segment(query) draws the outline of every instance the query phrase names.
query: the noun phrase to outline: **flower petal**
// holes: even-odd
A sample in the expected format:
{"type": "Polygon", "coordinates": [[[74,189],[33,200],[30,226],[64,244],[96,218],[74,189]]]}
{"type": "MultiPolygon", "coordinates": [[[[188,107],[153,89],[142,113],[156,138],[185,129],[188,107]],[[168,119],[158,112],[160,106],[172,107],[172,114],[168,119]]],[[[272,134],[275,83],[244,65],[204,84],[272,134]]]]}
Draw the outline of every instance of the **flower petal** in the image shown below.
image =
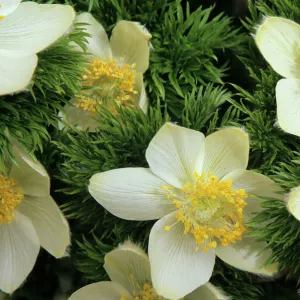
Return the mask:
{"type": "Polygon", "coordinates": [[[154,174],[163,179],[171,185],[177,188],[181,188],[186,184],[195,182],[194,171],[201,173],[204,159],[204,135],[200,132],[175,125],[171,123],[165,123],[156,134],[151,141],[146,151],[146,158],[151,169],[154,174]]]}
{"type": "Polygon", "coordinates": [[[299,59],[300,39],[300,25],[288,19],[277,17],[268,17],[258,29],[255,38],[257,46],[264,57],[274,70],[282,76],[288,78],[300,78],[300,63],[299,59]]]}
{"type": "Polygon", "coordinates": [[[112,57],[112,53],[108,37],[105,30],[101,24],[89,13],[83,13],[79,15],[78,15],[75,20],[76,23],[86,23],[90,25],[84,26],[84,29],[85,27],[87,33],[91,35],[92,36],[87,38],[87,42],[88,52],[92,53],[95,57],[100,57],[98,58],[105,57],[110,58],[112,57]]]}
{"type": "Polygon", "coordinates": [[[287,206],[289,211],[296,219],[300,221],[300,186],[299,186],[295,188],[291,190],[291,191],[287,198],[287,206]]]}
{"type": "Polygon", "coordinates": [[[36,68],[38,59],[36,55],[31,53],[27,53],[19,50],[4,50],[0,49],[0,96],[20,91],[24,89],[28,86],[36,68]]]}
{"type": "Polygon", "coordinates": [[[20,4],[18,8],[14,12],[3,19],[0,24],[0,31],[1,49],[10,50],[17,50],[22,49],[23,51],[37,53],[44,49],[61,37],[72,24],[75,14],[74,9],[68,5],[44,4],[39,4],[32,2],[25,2],[20,4]]]}
{"type": "Polygon", "coordinates": [[[184,229],[181,223],[174,224],[169,231],[164,230],[165,226],[169,226],[176,223],[176,212],[173,212],[155,223],[151,231],[149,241],[149,254],[153,286],[157,293],[166,298],[173,299],[178,299],[190,293],[198,287],[208,282],[212,274],[215,260],[215,253],[211,250],[206,252],[200,251],[195,251],[196,245],[194,237],[189,234],[184,234],[184,229]]]}
{"type": "Polygon", "coordinates": [[[167,184],[162,180],[154,175],[149,169],[143,168],[123,168],[100,173],[93,175],[91,179],[88,188],[90,193],[95,199],[99,203],[106,209],[114,215],[127,220],[151,220],[160,218],[174,210],[175,206],[168,201],[166,195],[167,192],[161,187],[167,184]]]}
{"type": "Polygon", "coordinates": [[[21,203],[18,208],[19,211],[30,219],[34,226],[38,236],[41,246],[51,254],[57,258],[63,257],[65,253],[67,247],[70,243],[70,237],[69,226],[66,220],[62,214],[59,208],[52,198],[51,196],[42,197],[38,197],[26,196],[21,203]]]}
{"type": "Polygon", "coordinates": [[[241,270],[261,275],[270,276],[274,275],[278,271],[276,265],[272,264],[273,265],[263,266],[263,265],[270,255],[272,251],[267,250],[259,255],[259,252],[267,246],[267,242],[260,242],[256,241],[253,237],[248,236],[244,236],[242,240],[238,241],[234,244],[230,244],[227,246],[220,246],[216,248],[216,255],[225,262],[234,267],[241,270]]]}
{"type": "Polygon", "coordinates": [[[205,284],[198,288],[190,294],[184,297],[184,300],[228,300],[231,298],[229,297],[224,295],[223,291],[222,291],[212,284],[208,282],[208,283],[205,284]]]}
{"type": "Polygon", "coordinates": [[[203,171],[207,174],[211,173],[220,179],[227,174],[235,170],[242,169],[246,169],[248,164],[249,148],[249,138],[247,134],[241,129],[237,128],[226,128],[213,133],[205,138],[205,158],[204,162],[203,171]]]}
{"type": "Polygon", "coordinates": [[[97,127],[99,127],[99,122],[93,117],[89,111],[85,111],[74,106],[74,101],[71,101],[70,104],[65,105],[64,110],[65,111],[60,111],[58,115],[61,119],[63,121],[59,123],[59,128],[61,129],[65,127],[65,124],[67,124],[75,126],[82,130],[87,130],[90,132],[95,132],[97,127]]]}
{"type": "Polygon", "coordinates": [[[287,132],[295,135],[300,136],[300,119],[299,121],[300,115],[300,80],[292,79],[282,79],[277,83],[276,88],[277,113],[279,125],[282,129],[287,132]]]}
{"type": "Polygon", "coordinates": [[[130,64],[136,64],[136,68],[137,72],[144,73],[148,69],[149,65],[149,58],[150,46],[149,41],[152,37],[150,33],[145,29],[145,27],[136,22],[121,20],[117,24],[114,28],[110,40],[112,51],[114,57],[124,57],[124,62],[130,64]]]}
{"type": "Polygon", "coordinates": [[[18,164],[18,167],[16,164],[12,164],[9,174],[10,177],[16,180],[16,185],[22,188],[22,192],[24,195],[37,196],[45,196],[49,195],[50,191],[50,179],[45,169],[40,162],[34,160],[19,147],[15,143],[12,147],[12,152],[14,155],[18,164]]]}
{"type": "Polygon", "coordinates": [[[148,257],[144,251],[140,248],[130,242],[126,242],[126,243],[110,252],[105,255],[105,262],[104,267],[111,280],[120,284],[124,287],[129,291],[134,291],[136,288],[136,284],[138,284],[142,287],[145,282],[151,283],[150,263],[148,257]]]}
{"type": "Polygon", "coordinates": [[[1,267],[0,274],[0,290],[1,290],[7,293],[11,293],[19,287],[34,267],[40,248],[39,241],[34,228],[30,220],[19,212],[15,211],[15,216],[11,224],[3,224],[0,228],[0,263],[1,267]]]}
{"type": "Polygon", "coordinates": [[[122,296],[126,296],[129,300],[133,300],[133,298],[125,288],[119,284],[114,282],[97,282],[99,283],[94,283],[86,286],[80,289],[71,295],[71,296],[68,300],[103,300],[119,300],[122,296]]]}
{"type": "Polygon", "coordinates": [[[247,222],[253,215],[262,210],[260,204],[262,200],[259,196],[278,198],[281,196],[278,193],[282,190],[269,178],[261,174],[246,170],[236,170],[224,176],[222,180],[232,180],[232,189],[236,190],[241,189],[245,190],[248,196],[245,200],[247,202],[247,206],[244,208],[245,218],[247,222]]]}
{"type": "Polygon", "coordinates": [[[136,89],[138,92],[138,94],[136,95],[138,99],[137,101],[138,105],[142,110],[145,114],[147,114],[148,106],[148,100],[144,84],[143,78],[143,74],[141,73],[137,73],[136,76],[135,81],[135,85],[136,89]]]}
{"type": "Polygon", "coordinates": [[[2,16],[3,17],[4,17],[8,15],[17,9],[21,1],[22,0],[1,0],[0,3],[0,21],[2,16]]]}

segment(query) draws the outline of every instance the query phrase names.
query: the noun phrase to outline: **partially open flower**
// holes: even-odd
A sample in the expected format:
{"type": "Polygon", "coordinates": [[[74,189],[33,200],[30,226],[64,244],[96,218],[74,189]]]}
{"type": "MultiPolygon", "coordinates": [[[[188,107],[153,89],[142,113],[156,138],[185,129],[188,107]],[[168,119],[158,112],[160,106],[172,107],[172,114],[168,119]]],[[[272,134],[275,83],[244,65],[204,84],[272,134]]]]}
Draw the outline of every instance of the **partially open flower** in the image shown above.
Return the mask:
{"type": "Polygon", "coordinates": [[[68,224],[57,205],[50,195],[50,180],[45,168],[38,162],[30,158],[13,140],[12,152],[18,165],[7,159],[6,162],[6,172],[0,172],[0,279],[0,289],[7,293],[11,293],[21,285],[33,268],[41,246],[51,254],[57,258],[59,258],[63,256],[67,247],[70,243],[69,228],[68,224]]]}
{"type": "Polygon", "coordinates": [[[90,63],[86,69],[82,81],[82,85],[83,89],[77,97],[71,101],[71,105],[65,106],[65,112],[60,112],[60,117],[67,123],[75,125],[84,130],[94,131],[98,124],[94,118],[96,111],[101,105],[105,105],[110,111],[115,112],[116,105],[122,105],[130,107],[134,107],[139,106],[146,114],[148,103],[143,82],[143,74],[147,69],[149,65],[149,52],[150,48],[149,43],[151,36],[143,26],[136,22],[124,21],[119,21],[112,31],[112,35],[109,42],[106,32],[101,24],[97,22],[91,14],[87,13],[83,13],[76,17],[76,22],[81,23],[87,23],[86,30],[91,36],[88,40],[88,48],[90,63]]]}
{"type": "MultiPolygon", "coordinates": [[[[106,254],[104,267],[112,282],[100,282],[83,287],[72,295],[68,300],[96,300],[101,299],[124,300],[168,300],[157,293],[152,284],[150,268],[150,263],[148,257],[143,250],[130,242],[126,242],[125,244],[114,250],[106,254]]],[[[180,300],[224,300],[229,299],[220,290],[210,283],[207,283],[180,300]]]]}
{"type": "Polygon", "coordinates": [[[248,229],[245,223],[257,212],[261,210],[259,196],[276,197],[277,188],[273,181],[263,175],[247,170],[249,150],[249,139],[247,134],[239,128],[229,128],[218,131],[206,137],[200,132],[166,123],[153,138],[146,151],[146,158],[150,168],[129,168],[117,169],[95,174],[90,180],[89,191],[94,198],[111,213],[121,218],[129,220],[148,220],[159,219],[152,228],[149,241],[149,255],[151,266],[152,280],[155,290],[161,295],[170,299],[180,299],[208,281],[212,273],[216,255],[227,263],[242,270],[268,276],[273,275],[277,270],[275,265],[263,266],[270,253],[266,251],[259,255],[258,254],[267,244],[263,242],[258,242],[248,234],[248,229]]]}
{"type": "Polygon", "coordinates": [[[12,0],[0,0],[0,91],[0,95],[8,94],[22,90],[26,88],[30,81],[37,65],[38,60],[37,53],[43,50],[62,36],[71,25],[75,16],[75,13],[72,7],[67,5],[39,4],[32,2],[25,2],[20,4],[20,1],[12,0]]]}
{"type": "Polygon", "coordinates": [[[274,70],[279,74],[285,78],[278,81],[276,88],[277,114],[280,127],[287,132],[295,135],[300,136],[300,25],[288,19],[277,17],[267,17],[261,25],[259,26],[255,36],[256,43],[261,53],[274,70]]]}

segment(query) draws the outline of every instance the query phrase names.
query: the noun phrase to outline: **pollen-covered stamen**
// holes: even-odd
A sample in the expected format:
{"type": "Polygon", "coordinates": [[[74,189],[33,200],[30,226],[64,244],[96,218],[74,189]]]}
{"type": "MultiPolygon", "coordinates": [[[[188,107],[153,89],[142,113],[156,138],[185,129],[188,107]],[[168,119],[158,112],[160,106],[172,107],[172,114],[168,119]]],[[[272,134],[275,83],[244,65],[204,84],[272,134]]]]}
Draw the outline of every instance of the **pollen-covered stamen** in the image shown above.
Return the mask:
{"type": "Polygon", "coordinates": [[[16,188],[15,186],[16,182],[12,179],[9,179],[3,175],[0,174],[0,226],[5,223],[11,223],[14,217],[14,213],[13,212],[16,208],[22,201],[24,197],[22,193],[21,188],[16,188]]]}
{"type": "MultiPolygon", "coordinates": [[[[132,297],[133,295],[134,300],[164,300],[164,298],[163,297],[158,295],[150,283],[146,282],[142,284],[138,283],[138,282],[135,278],[134,274],[130,274],[130,278],[133,284],[134,288],[132,292],[132,297]]],[[[123,296],[119,299],[122,300],[128,300],[128,297],[124,296],[123,296]]],[[[184,299],[179,299],[182,300],[184,299]]]]}
{"type": "Polygon", "coordinates": [[[179,192],[175,192],[173,187],[169,187],[163,186],[162,188],[168,191],[167,197],[171,203],[175,205],[178,210],[176,217],[177,221],[175,224],[165,227],[165,230],[170,230],[176,223],[181,222],[184,226],[184,234],[190,233],[194,236],[197,245],[196,250],[200,248],[205,251],[211,248],[216,248],[219,242],[224,246],[242,239],[242,234],[248,230],[244,223],[244,207],[248,204],[243,200],[248,197],[246,193],[243,189],[237,190],[232,190],[232,181],[220,181],[210,173],[207,179],[204,173],[200,176],[195,172],[195,184],[187,184],[179,192]]]}
{"type": "Polygon", "coordinates": [[[113,100],[116,104],[133,107],[136,101],[134,97],[138,92],[134,89],[135,85],[135,79],[136,75],[135,64],[130,65],[123,63],[122,59],[102,58],[95,58],[85,70],[87,72],[83,77],[82,85],[85,89],[82,93],[87,96],[81,96],[76,99],[76,106],[81,109],[90,111],[94,114],[97,104],[110,104],[113,100]]]}

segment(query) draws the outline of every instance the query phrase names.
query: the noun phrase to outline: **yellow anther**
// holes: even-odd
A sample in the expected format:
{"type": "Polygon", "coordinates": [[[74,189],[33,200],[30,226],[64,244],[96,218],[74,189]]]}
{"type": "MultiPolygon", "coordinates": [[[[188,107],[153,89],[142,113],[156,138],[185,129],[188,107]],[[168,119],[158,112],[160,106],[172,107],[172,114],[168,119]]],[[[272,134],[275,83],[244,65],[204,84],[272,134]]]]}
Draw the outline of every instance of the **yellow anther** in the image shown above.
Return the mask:
{"type": "Polygon", "coordinates": [[[8,179],[8,178],[0,174],[0,226],[5,223],[11,223],[14,217],[14,211],[17,207],[22,201],[24,197],[21,188],[16,188],[15,186],[16,182],[12,179],[8,179]]]}
{"type": "MultiPolygon", "coordinates": [[[[243,200],[248,196],[244,190],[232,190],[232,180],[223,181],[219,181],[217,177],[209,173],[207,178],[203,172],[200,176],[195,171],[195,184],[186,184],[176,195],[170,192],[172,187],[163,187],[164,190],[169,191],[166,197],[177,209],[176,220],[184,225],[184,234],[190,233],[194,236],[196,243],[196,250],[200,248],[204,251],[214,248],[220,243],[224,246],[228,245],[242,239],[243,233],[247,231],[247,227],[244,224],[244,207],[248,204],[243,200]]],[[[164,230],[170,230],[171,226],[166,226],[164,230]]]]}

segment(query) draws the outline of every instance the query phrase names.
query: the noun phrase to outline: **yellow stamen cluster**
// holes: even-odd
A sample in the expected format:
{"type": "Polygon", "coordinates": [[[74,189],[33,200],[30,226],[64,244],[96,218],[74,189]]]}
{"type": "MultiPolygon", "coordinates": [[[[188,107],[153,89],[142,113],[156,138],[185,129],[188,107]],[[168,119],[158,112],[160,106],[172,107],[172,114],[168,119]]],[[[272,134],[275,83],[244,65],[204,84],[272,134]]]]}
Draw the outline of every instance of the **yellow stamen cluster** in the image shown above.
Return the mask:
{"type": "Polygon", "coordinates": [[[21,188],[15,188],[15,182],[13,179],[9,179],[6,177],[0,174],[0,226],[5,223],[11,223],[14,217],[14,213],[13,212],[16,208],[22,201],[24,197],[22,193],[21,188]]]}
{"type": "Polygon", "coordinates": [[[110,58],[95,58],[87,68],[85,69],[86,73],[83,77],[82,85],[86,89],[82,91],[82,94],[76,100],[76,107],[86,111],[90,111],[93,115],[96,110],[96,105],[105,103],[109,106],[113,100],[117,105],[121,105],[133,107],[135,102],[134,97],[138,92],[134,89],[136,73],[135,68],[135,64],[130,65],[128,64],[123,64],[122,59],[118,60],[110,58]]]}
{"type": "MultiPolygon", "coordinates": [[[[212,248],[216,248],[219,242],[224,246],[228,245],[242,239],[242,234],[248,230],[244,223],[244,207],[248,204],[243,200],[248,197],[246,193],[243,189],[237,190],[233,190],[231,180],[221,181],[210,173],[207,179],[203,172],[200,176],[195,172],[195,184],[188,184],[182,189],[176,193],[173,187],[161,187],[169,192],[167,197],[178,209],[176,217],[177,221],[174,225],[180,221],[184,226],[184,234],[190,233],[194,236],[197,245],[196,250],[200,248],[205,251],[212,248]]],[[[172,226],[166,226],[164,230],[170,230],[172,226]]]]}
{"type": "MultiPolygon", "coordinates": [[[[163,297],[158,295],[154,289],[151,284],[147,283],[147,282],[142,284],[142,285],[138,283],[135,279],[135,278],[134,274],[130,274],[130,279],[131,279],[134,286],[134,290],[132,291],[132,295],[134,299],[135,300],[164,300],[164,298],[163,297]]],[[[119,299],[122,300],[128,300],[128,297],[124,296],[123,296],[119,299]]],[[[184,299],[179,299],[182,300],[184,299]]]]}

